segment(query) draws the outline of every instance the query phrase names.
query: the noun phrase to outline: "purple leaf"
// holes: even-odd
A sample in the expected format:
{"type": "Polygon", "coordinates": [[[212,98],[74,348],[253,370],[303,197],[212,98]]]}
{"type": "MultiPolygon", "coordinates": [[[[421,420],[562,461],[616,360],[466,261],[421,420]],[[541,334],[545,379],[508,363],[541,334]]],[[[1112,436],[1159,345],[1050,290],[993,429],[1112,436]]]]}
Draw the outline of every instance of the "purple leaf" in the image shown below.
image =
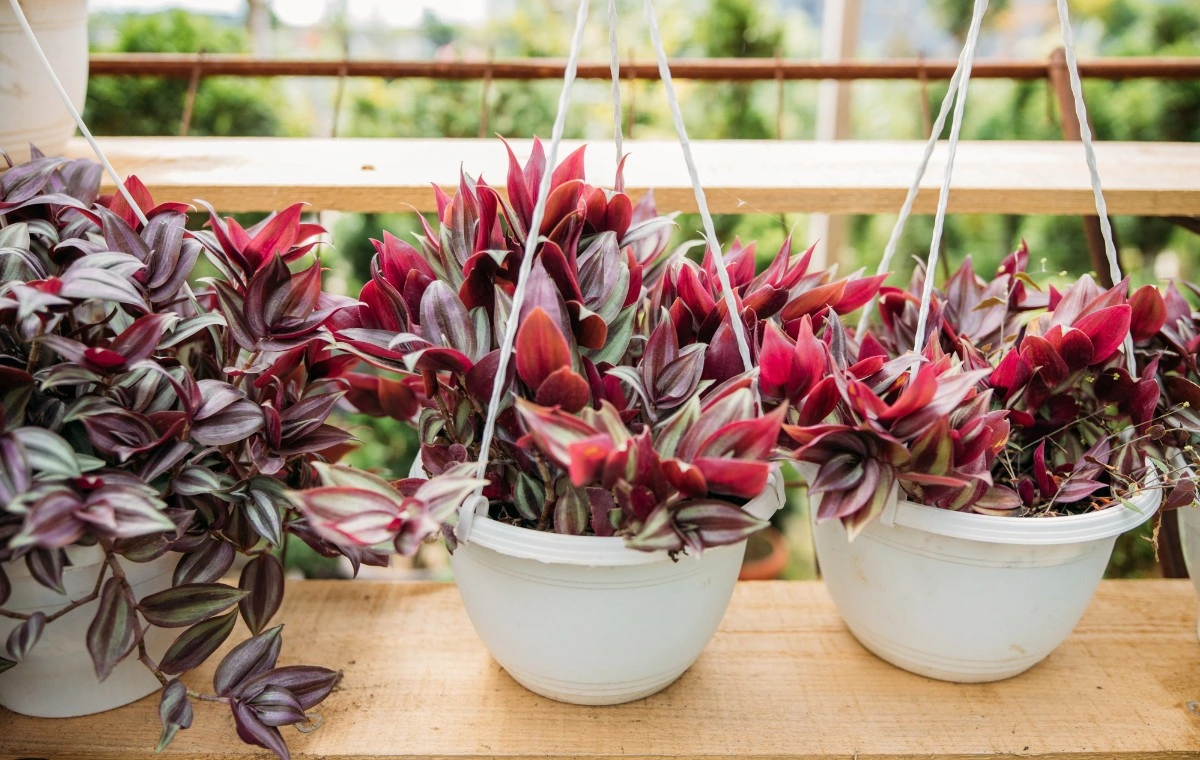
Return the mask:
{"type": "Polygon", "coordinates": [[[278,610],[284,594],[284,569],[278,558],[271,554],[260,554],[244,567],[240,576],[239,587],[249,594],[239,601],[239,610],[248,627],[253,634],[259,634],[278,610]]]}
{"type": "Polygon", "coordinates": [[[257,716],[265,725],[275,727],[305,722],[307,718],[298,699],[289,690],[275,686],[268,686],[261,692],[247,702],[252,705],[257,716]]]}
{"type": "Polygon", "coordinates": [[[282,643],[281,634],[282,626],[277,626],[248,639],[235,647],[227,654],[217,668],[213,680],[214,691],[220,696],[225,696],[249,679],[274,668],[282,643]]]}
{"type": "Polygon", "coordinates": [[[290,760],[290,754],[278,728],[265,725],[257,716],[252,706],[236,700],[232,705],[232,709],[238,736],[246,743],[263,747],[273,752],[282,760],[290,760]]]}
{"type": "Polygon", "coordinates": [[[63,569],[66,562],[65,554],[62,549],[34,549],[25,556],[26,565],[34,579],[42,586],[56,591],[65,596],[66,592],[62,580],[63,569]]]}
{"type": "Polygon", "coordinates": [[[167,628],[189,626],[223,612],[246,596],[248,592],[217,583],[206,583],[177,586],[146,597],[139,604],[139,610],[150,624],[167,628]]]}
{"type": "Polygon", "coordinates": [[[232,544],[213,538],[205,540],[201,547],[183,555],[175,568],[172,585],[177,586],[196,583],[209,583],[217,581],[230,569],[237,553],[232,544]]]}
{"type": "Polygon", "coordinates": [[[37,611],[11,631],[7,640],[7,654],[14,661],[19,662],[23,660],[40,639],[46,623],[46,618],[43,612],[37,611]]]}
{"type": "Polygon", "coordinates": [[[97,678],[101,681],[106,680],[116,666],[132,652],[138,641],[139,628],[134,607],[130,603],[130,594],[124,582],[112,576],[105,583],[99,601],[99,607],[87,633],[87,646],[92,658],[97,678]]]}
{"type": "Polygon", "coordinates": [[[209,658],[225,641],[231,633],[237,621],[237,611],[231,612],[202,621],[192,626],[178,636],[168,649],[160,663],[161,670],[168,675],[177,675],[196,668],[209,658]]]}
{"type": "Polygon", "coordinates": [[[187,689],[181,681],[173,680],[163,688],[160,699],[159,714],[163,729],[156,750],[160,752],[168,746],[180,729],[190,728],[193,718],[193,710],[187,695],[187,689]]]}
{"type": "Polygon", "coordinates": [[[270,686],[285,688],[294,695],[305,710],[310,709],[328,696],[340,679],[340,674],[329,669],[315,666],[285,666],[261,673],[245,681],[242,686],[235,694],[239,699],[242,695],[255,693],[259,688],[270,686]]]}

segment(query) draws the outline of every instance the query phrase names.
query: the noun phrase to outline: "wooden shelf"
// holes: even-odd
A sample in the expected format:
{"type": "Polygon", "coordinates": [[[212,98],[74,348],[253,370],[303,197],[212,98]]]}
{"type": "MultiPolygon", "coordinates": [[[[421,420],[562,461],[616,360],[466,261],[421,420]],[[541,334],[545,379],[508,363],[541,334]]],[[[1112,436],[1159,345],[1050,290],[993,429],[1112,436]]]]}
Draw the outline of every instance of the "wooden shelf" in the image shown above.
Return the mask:
{"type": "MultiPolygon", "coordinates": [[[[105,137],[101,143],[121,174],[137,173],[159,200],[205,199],[224,211],[266,211],[304,200],[315,210],[383,212],[436,209],[430,181],[448,188],[456,187],[460,165],[502,189],[508,160],[498,139],[155,138],[105,137]]],[[[782,213],[787,212],[896,213],[901,205],[923,148],[920,142],[697,141],[694,151],[713,213],[782,213]]],[[[960,143],[949,209],[953,213],[1088,214],[1095,210],[1081,147],[1077,142],[985,142],[960,143]]],[[[1098,143],[1097,155],[1111,213],[1156,216],[1200,216],[1200,143],[1098,143]]],[[[654,187],[660,210],[696,210],[679,146],[673,141],[629,141],[626,180],[634,195],[654,187]]],[[[611,184],[615,167],[611,142],[593,141],[588,151],[588,176],[596,183],[611,184]]],[[[918,213],[932,213],[944,169],[944,144],[934,157],[915,207],[918,213]]],[[[91,155],[87,144],[76,139],[68,151],[73,156],[91,155]]],[[[529,151],[529,140],[512,141],[522,161],[529,151]]],[[[580,142],[566,142],[563,156],[580,142]]]]}
{"type": "MultiPolygon", "coordinates": [[[[1188,581],[1106,581],[1073,636],[1049,659],[1017,679],[990,685],[953,685],[906,674],[871,656],[847,633],[820,582],[740,583],[721,629],[697,664],[664,693],[629,705],[601,708],[568,706],[535,696],[512,681],[490,658],[474,634],[453,585],[370,582],[292,582],[279,620],[287,623],[282,663],[322,664],[344,670],[344,682],[320,709],[325,725],[308,735],[284,728],[295,758],[366,760],[377,758],[711,758],[733,756],[803,760],[914,760],[1035,757],[1041,760],[1169,760],[1200,757],[1200,719],[1186,704],[1200,698],[1200,644],[1196,637],[1196,597],[1188,581]]],[[[161,757],[152,751],[158,734],[156,700],[152,697],[120,710],[91,717],[56,721],[29,719],[0,710],[0,757],[111,760],[150,760],[157,757],[214,760],[264,756],[236,741],[230,713],[217,705],[197,705],[195,722],[161,757]]],[[[191,679],[201,689],[212,676],[211,663],[191,679]]]]}

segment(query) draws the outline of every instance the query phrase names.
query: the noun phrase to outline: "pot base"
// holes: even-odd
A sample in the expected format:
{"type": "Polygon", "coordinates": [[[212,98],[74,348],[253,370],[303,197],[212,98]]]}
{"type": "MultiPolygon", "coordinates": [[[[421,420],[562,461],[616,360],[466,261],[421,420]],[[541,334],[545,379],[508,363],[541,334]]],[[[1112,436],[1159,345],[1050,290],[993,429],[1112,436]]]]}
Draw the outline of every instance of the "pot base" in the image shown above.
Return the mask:
{"type": "Polygon", "coordinates": [[[943,656],[933,658],[918,650],[905,648],[896,642],[870,636],[848,626],[849,631],[862,646],[881,660],[914,674],[928,678],[953,683],[989,683],[1005,680],[1024,673],[1043,660],[1045,656],[1034,655],[1029,657],[1005,660],[1001,663],[982,663],[973,659],[952,660],[943,656]]]}
{"type": "Polygon", "coordinates": [[[586,706],[604,706],[622,704],[646,698],[666,688],[680,678],[687,668],[644,679],[619,683],[589,685],[553,680],[516,669],[505,667],[506,672],[518,683],[530,691],[553,700],[570,704],[586,706]]]}

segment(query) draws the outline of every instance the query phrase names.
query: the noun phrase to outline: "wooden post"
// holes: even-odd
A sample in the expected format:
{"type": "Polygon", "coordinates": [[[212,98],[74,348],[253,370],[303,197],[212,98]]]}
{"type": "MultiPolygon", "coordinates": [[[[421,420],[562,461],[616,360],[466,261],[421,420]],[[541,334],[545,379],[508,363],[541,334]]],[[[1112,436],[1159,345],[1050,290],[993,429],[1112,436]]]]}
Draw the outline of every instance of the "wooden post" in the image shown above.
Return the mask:
{"type": "MultiPolygon", "coordinates": [[[[1064,49],[1058,48],[1051,55],[1048,70],[1049,81],[1055,93],[1060,111],[1061,127],[1064,139],[1074,141],[1081,141],[1081,127],[1075,109],[1075,101],[1071,90],[1064,49]]],[[[1108,288],[1113,285],[1107,260],[1099,217],[1093,215],[1082,217],[1092,267],[1100,284],[1108,288]]],[[[1114,246],[1116,241],[1114,229],[1114,246]]]]}

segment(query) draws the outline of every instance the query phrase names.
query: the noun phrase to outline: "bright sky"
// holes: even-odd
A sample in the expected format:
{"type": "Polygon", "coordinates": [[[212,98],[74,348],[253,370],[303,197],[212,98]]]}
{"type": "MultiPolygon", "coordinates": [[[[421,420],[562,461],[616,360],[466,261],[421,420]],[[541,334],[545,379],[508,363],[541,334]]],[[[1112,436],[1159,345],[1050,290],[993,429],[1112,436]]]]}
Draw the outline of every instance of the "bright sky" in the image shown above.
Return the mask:
{"type": "MultiPolygon", "coordinates": [[[[416,25],[426,9],[433,10],[443,21],[468,22],[480,20],[485,16],[487,0],[346,0],[348,13],[353,22],[367,22],[381,20],[389,25],[408,27],[416,25]]],[[[167,8],[183,8],[191,11],[224,14],[243,14],[246,7],[245,0],[89,0],[89,9],[93,11],[155,11],[167,8]]],[[[269,0],[273,11],[283,23],[293,26],[310,26],[321,22],[331,4],[329,0],[269,0]]]]}

